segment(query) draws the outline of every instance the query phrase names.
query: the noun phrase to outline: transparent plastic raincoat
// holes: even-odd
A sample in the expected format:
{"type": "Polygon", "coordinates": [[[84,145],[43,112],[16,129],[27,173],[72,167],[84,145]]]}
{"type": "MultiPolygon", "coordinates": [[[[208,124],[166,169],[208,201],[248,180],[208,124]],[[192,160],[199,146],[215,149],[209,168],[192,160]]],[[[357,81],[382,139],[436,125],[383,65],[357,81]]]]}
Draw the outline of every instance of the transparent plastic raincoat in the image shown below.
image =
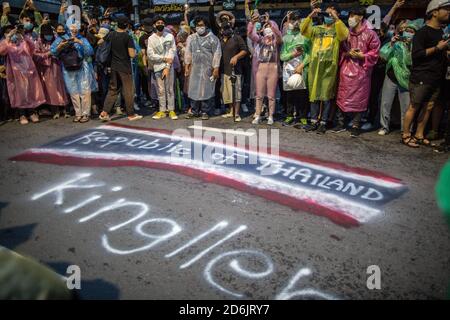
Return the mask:
{"type": "Polygon", "coordinates": [[[283,63],[283,90],[288,91],[294,90],[287,84],[288,79],[295,73],[295,69],[302,63],[304,64],[304,69],[302,75],[306,90],[308,78],[307,76],[310,57],[311,42],[308,39],[301,35],[299,31],[295,32],[295,31],[288,30],[286,35],[283,38],[283,45],[281,51],[280,59],[283,63]],[[295,53],[297,48],[302,48],[303,52],[302,56],[295,57],[295,53]]]}
{"type": "Polygon", "coordinates": [[[357,33],[354,29],[350,29],[350,33],[348,39],[342,43],[341,48],[340,69],[339,86],[336,103],[343,112],[363,112],[367,110],[371,89],[371,77],[373,69],[377,62],[379,57],[380,45],[380,41],[375,31],[371,30],[368,25],[368,22],[364,20],[357,33]],[[352,49],[359,49],[361,53],[365,56],[364,60],[350,57],[346,54],[352,49]]]}
{"type": "Polygon", "coordinates": [[[308,78],[308,84],[311,102],[320,101],[328,101],[334,98],[335,96],[339,58],[339,48],[341,42],[347,39],[349,30],[341,20],[336,21],[329,29],[324,25],[313,26],[312,18],[308,17],[302,21],[300,29],[302,34],[312,42],[311,56],[310,60],[308,78]]]}
{"type": "MultiPolygon", "coordinates": [[[[63,75],[67,91],[70,95],[75,94],[84,94],[88,92],[93,92],[98,91],[98,87],[93,67],[91,62],[94,51],[88,40],[80,35],[76,35],[83,43],[83,45],[75,43],[75,47],[80,55],[84,60],[81,69],[76,71],[68,71],[63,68],[63,75]]],[[[51,52],[54,56],[58,56],[57,47],[64,39],[70,39],[66,34],[64,37],[58,37],[51,46],[51,52]]]]}
{"type": "Polygon", "coordinates": [[[33,56],[35,49],[34,41],[28,36],[24,36],[16,45],[5,38],[0,43],[0,55],[6,55],[6,64],[7,84],[10,103],[12,108],[31,109],[35,108],[47,102],[46,101],[42,84],[38,71],[33,60],[33,56]]]}
{"type": "Polygon", "coordinates": [[[208,34],[204,36],[200,36],[196,33],[191,35],[187,38],[185,53],[185,63],[191,65],[191,69],[189,81],[189,87],[188,94],[189,98],[195,101],[203,101],[208,100],[214,96],[215,92],[215,87],[216,81],[211,81],[214,67],[219,69],[222,53],[219,39],[209,31],[208,34]]]}

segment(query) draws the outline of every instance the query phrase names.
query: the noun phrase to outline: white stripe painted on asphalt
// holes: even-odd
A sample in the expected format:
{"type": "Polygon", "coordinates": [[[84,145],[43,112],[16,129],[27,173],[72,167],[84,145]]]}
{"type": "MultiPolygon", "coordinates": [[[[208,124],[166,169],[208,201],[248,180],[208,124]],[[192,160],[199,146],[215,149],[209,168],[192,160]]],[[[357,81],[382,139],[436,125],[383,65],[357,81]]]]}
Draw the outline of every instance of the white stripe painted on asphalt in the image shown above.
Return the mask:
{"type": "Polygon", "coordinates": [[[196,129],[206,131],[218,132],[223,133],[227,133],[235,135],[239,135],[248,136],[250,137],[255,135],[257,133],[253,132],[246,132],[242,130],[224,129],[216,128],[212,127],[208,127],[193,125],[188,127],[190,129],[196,129]]]}

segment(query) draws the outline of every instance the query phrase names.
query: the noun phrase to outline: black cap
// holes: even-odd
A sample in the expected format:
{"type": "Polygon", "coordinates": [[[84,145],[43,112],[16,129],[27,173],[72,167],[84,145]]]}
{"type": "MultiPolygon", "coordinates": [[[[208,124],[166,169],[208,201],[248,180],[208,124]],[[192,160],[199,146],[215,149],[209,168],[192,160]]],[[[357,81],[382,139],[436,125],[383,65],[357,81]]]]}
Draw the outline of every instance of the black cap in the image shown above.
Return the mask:
{"type": "Polygon", "coordinates": [[[367,14],[366,8],[361,6],[360,6],[352,8],[349,12],[349,15],[353,15],[362,16],[364,19],[366,16],[366,12],[367,14]]]}

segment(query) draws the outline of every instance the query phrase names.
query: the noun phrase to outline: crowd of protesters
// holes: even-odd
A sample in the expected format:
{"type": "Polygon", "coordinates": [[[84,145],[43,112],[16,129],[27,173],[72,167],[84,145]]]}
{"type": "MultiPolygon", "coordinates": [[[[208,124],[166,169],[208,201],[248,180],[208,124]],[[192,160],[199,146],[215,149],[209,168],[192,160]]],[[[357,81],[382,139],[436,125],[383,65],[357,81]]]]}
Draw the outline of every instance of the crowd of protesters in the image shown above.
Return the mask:
{"type": "Polygon", "coordinates": [[[214,1],[210,0],[209,16],[192,16],[187,5],[183,21],[176,25],[167,23],[163,15],[144,18],[141,24],[132,24],[126,15],[109,8],[99,17],[83,11],[82,21],[66,22],[67,5],[62,4],[58,21],[51,21],[48,14],[42,15],[31,0],[27,0],[18,20],[12,18],[7,3],[2,6],[0,53],[0,120],[18,119],[22,125],[39,122],[39,115],[73,117],[73,122],[84,123],[96,118],[109,122],[114,114],[125,114],[130,121],[143,119],[139,111],[155,109],[151,119],[157,120],[168,117],[175,121],[183,113],[188,119],[197,117],[207,121],[210,116],[219,114],[223,106],[229,109],[222,117],[241,122],[241,116],[254,107],[252,125],[271,124],[280,119],[283,126],[293,126],[304,131],[323,134],[328,130],[335,133],[349,131],[352,137],[358,137],[362,132],[377,130],[380,137],[391,133],[391,111],[396,95],[400,104],[401,142],[408,147],[433,146],[438,153],[448,151],[450,144],[449,122],[444,115],[449,115],[449,31],[450,2],[446,0],[433,0],[429,3],[423,19],[410,20],[394,19],[396,11],[404,4],[404,0],[397,0],[378,29],[366,19],[366,9],[362,7],[341,12],[335,5],[311,3],[311,14],[302,17],[298,12],[290,12],[279,24],[266,13],[252,9],[246,1],[246,23],[240,23],[230,11],[214,12],[214,1]],[[438,146],[432,142],[442,137],[444,131],[445,142],[438,146]]]}

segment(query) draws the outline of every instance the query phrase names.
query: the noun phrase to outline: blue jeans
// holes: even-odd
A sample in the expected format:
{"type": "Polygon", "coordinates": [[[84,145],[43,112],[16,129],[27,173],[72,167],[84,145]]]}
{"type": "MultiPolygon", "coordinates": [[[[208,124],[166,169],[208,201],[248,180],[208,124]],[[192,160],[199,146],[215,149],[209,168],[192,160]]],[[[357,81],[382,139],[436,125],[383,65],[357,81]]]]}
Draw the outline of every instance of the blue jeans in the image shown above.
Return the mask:
{"type": "MultiPolygon", "coordinates": [[[[316,101],[312,103],[311,104],[311,122],[313,123],[317,123],[319,118],[320,112],[320,106],[321,102],[320,101],[316,101]]],[[[328,120],[330,114],[331,108],[331,102],[329,101],[323,101],[323,108],[320,122],[323,124],[326,124],[328,120]]]]}
{"type": "Polygon", "coordinates": [[[401,111],[401,116],[402,132],[403,130],[403,123],[405,114],[410,104],[410,94],[408,90],[402,88],[396,84],[386,75],[384,82],[382,91],[381,106],[381,112],[380,121],[381,127],[388,131],[389,131],[390,121],[390,115],[393,102],[396,94],[398,93],[401,111]]]}
{"type": "Polygon", "coordinates": [[[192,113],[195,115],[199,115],[205,113],[209,115],[210,115],[211,110],[213,105],[215,101],[215,99],[214,97],[208,100],[200,101],[191,100],[192,113]]]}

